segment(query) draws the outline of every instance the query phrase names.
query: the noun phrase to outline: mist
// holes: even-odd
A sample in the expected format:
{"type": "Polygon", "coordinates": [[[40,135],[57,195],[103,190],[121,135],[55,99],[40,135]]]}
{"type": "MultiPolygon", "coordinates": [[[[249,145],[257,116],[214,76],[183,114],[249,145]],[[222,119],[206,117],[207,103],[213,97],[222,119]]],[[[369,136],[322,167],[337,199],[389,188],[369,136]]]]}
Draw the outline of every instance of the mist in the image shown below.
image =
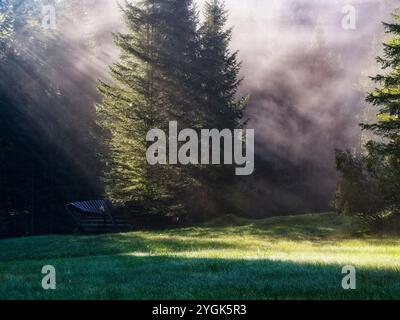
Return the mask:
{"type": "Polygon", "coordinates": [[[278,214],[327,211],[333,198],[338,176],[335,164],[335,149],[348,149],[354,151],[361,149],[361,131],[358,125],[365,116],[365,96],[371,85],[368,77],[377,72],[375,58],[379,53],[384,34],[381,21],[387,21],[394,6],[394,1],[324,1],[302,0],[264,1],[226,1],[230,12],[230,24],[235,27],[232,48],[240,51],[240,57],[243,63],[242,71],[244,79],[241,92],[250,96],[250,102],[246,114],[249,120],[248,127],[256,129],[256,172],[246,185],[252,190],[242,210],[257,216],[264,216],[266,211],[270,214],[278,214]],[[341,26],[345,15],[342,11],[343,7],[350,4],[354,6],[356,13],[356,30],[346,30],[341,26]]]}
{"type": "MultiPolygon", "coordinates": [[[[337,178],[335,163],[335,149],[357,150],[361,148],[361,133],[358,124],[364,116],[365,105],[364,98],[370,86],[368,77],[376,71],[375,57],[378,53],[384,35],[381,21],[389,20],[395,1],[366,0],[352,1],[281,0],[277,1],[253,0],[226,0],[229,13],[229,25],[233,27],[232,50],[239,50],[242,63],[242,75],[244,79],[240,90],[242,95],[249,95],[249,105],[246,111],[247,127],[256,130],[256,171],[250,178],[238,181],[246,195],[246,199],[238,204],[238,209],[241,213],[259,217],[268,215],[326,211],[334,194],[337,178]],[[351,4],[356,8],[356,30],[345,30],[342,26],[343,6],[351,4]]],[[[85,1],[76,6],[76,14],[68,17],[59,17],[58,32],[67,44],[74,72],[58,70],[57,79],[78,99],[84,98],[90,114],[98,97],[95,92],[96,80],[108,80],[107,67],[118,58],[118,52],[113,43],[110,31],[116,32],[124,30],[121,14],[116,1],[99,0],[95,1],[85,1]],[[80,44],[90,38],[93,42],[93,53],[82,52],[80,44]]],[[[196,2],[200,12],[204,1],[200,0],[196,2]]]]}

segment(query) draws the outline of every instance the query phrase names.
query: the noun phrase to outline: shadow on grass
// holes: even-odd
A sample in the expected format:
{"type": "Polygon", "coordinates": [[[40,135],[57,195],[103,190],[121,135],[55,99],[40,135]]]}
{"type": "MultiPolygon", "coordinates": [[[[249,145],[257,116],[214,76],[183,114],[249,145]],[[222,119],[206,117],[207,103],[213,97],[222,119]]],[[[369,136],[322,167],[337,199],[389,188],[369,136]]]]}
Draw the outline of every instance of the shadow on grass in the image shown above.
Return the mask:
{"type": "Polygon", "coordinates": [[[145,233],[129,233],[125,234],[114,234],[94,236],[75,236],[53,237],[42,237],[21,239],[4,241],[0,242],[0,261],[30,260],[72,258],[91,256],[116,255],[126,253],[157,254],[164,253],[205,250],[241,249],[245,249],[246,247],[237,242],[233,243],[226,241],[212,241],[211,237],[197,238],[193,236],[183,238],[145,233]]]}
{"type": "Polygon", "coordinates": [[[360,299],[400,299],[399,272],[382,270],[357,269],[357,290],[344,291],[341,286],[343,265],[325,265],[266,260],[214,259],[180,258],[164,256],[154,256],[144,257],[120,255],[112,256],[87,257],[73,260],[63,259],[55,261],[33,261],[29,264],[9,263],[0,267],[0,299],[131,299],[137,300],[146,299],[196,299],[200,300],[211,299],[360,299]],[[41,279],[40,268],[45,263],[54,264],[57,271],[57,291],[44,291],[40,286],[41,279]]]}

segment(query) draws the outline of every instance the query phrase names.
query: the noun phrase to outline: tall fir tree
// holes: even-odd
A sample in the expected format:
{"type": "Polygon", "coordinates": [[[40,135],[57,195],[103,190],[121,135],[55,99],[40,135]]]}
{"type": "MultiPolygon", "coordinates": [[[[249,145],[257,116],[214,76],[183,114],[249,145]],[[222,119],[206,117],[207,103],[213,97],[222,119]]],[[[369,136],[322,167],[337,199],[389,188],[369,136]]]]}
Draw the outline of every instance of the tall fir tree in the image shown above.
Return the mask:
{"type": "Polygon", "coordinates": [[[381,65],[383,69],[389,71],[384,74],[379,74],[371,79],[380,85],[367,97],[367,101],[373,105],[380,108],[377,117],[377,122],[372,124],[363,124],[362,127],[373,132],[384,139],[380,142],[374,141],[369,142],[367,146],[369,150],[378,148],[383,154],[391,157],[395,157],[397,161],[400,161],[400,70],[400,15],[394,15],[394,23],[383,23],[388,33],[393,36],[384,44],[384,56],[376,58],[381,65]]]}
{"type": "Polygon", "coordinates": [[[400,15],[393,13],[393,23],[383,23],[387,33],[392,36],[384,43],[384,53],[382,57],[378,57],[377,61],[382,65],[382,69],[388,71],[372,78],[378,85],[373,92],[368,95],[367,101],[379,109],[376,122],[371,124],[362,124],[363,129],[368,130],[376,134],[381,139],[369,141],[366,146],[370,158],[375,160],[370,162],[375,163],[371,166],[378,172],[378,179],[380,182],[380,189],[387,207],[400,214],[400,15]],[[375,159],[379,159],[379,163],[377,166],[375,159]]]}
{"type": "Polygon", "coordinates": [[[191,0],[144,0],[134,4],[127,1],[122,9],[128,32],[115,35],[115,42],[121,51],[120,60],[110,67],[113,83],[100,82],[99,89],[103,97],[102,102],[98,104],[99,123],[104,130],[108,150],[105,160],[108,169],[105,174],[106,192],[111,200],[125,205],[134,202],[144,202],[149,210],[180,210],[182,206],[181,200],[190,182],[179,167],[169,166],[151,166],[146,159],[146,150],[149,145],[145,138],[149,130],[157,128],[167,130],[169,121],[178,120],[180,126],[193,126],[200,125],[202,117],[198,115],[198,105],[193,97],[199,80],[196,70],[196,61],[198,53],[198,42],[196,30],[197,17],[191,0]]]}
{"type": "Polygon", "coordinates": [[[400,15],[393,14],[394,23],[384,23],[387,33],[392,36],[384,43],[384,56],[376,58],[386,72],[371,78],[378,85],[368,96],[366,100],[379,109],[374,123],[364,123],[360,126],[373,134],[371,140],[366,143],[364,155],[355,156],[349,152],[337,152],[337,164],[342,176],[339,182],[335,200],[335,207],[345,214],[356,215],[361,221],[373,226],[382,226],[383,222],[400,215],[400,76],[400,15]]]}
{"type": "Polygon", "coordinates": [[[200,29],[201,45],[200,64],[204,104],[207,109],[207,124],[219,129],[234,129],[242,126],[243,111],[246,105],[246,97],[238,98],[238,90],[242,80],[239,75],[241,64],[238,60],[238,51],[230,52],[230,44],[232,37],[232,28],[226,28],[228,13],[223,2],[219,0],[213,0],[206,3],[204,9],[204,21],[200,29]]]}
{"type": "MultiPolygon", "coordinates": [[[[238,90],[242,80],[239,75],[241,64],[238,60],[238,51],[231,52],[230,47],[232,36],[232,28],[227,27],[228,14],[224,2],[217,0],[205,2],[204,11],[204,19],[199,31],[201,45],[198,65],[200,72],[200,87],[198,95],[201,101],[202,118],[205,124],[204,128],[215,128],[221,130],[228,129],[232,130],[244,127],[243,113],[247,103],[247,97],[239,97],[238,90]]],[[[196,190],[197,195],[193,201],[198,209],[193,219],[203,220],[208,217],[234,212],[236,208],[232,204],[237,202],[232,201],[237,191],[238,181],[235,174],[233,165],[226,165],[191,168],[197,173],[199,184],[196,190]],[[224,190],[223,194],[219,190],[224,190]]],[[[225,154],[221,149],[221,155],[225,154]]],[[[220,158],[222,164],[224,159],[220,158]]],[[[224,141],[221,148],[225,145],[224,141]]]]}

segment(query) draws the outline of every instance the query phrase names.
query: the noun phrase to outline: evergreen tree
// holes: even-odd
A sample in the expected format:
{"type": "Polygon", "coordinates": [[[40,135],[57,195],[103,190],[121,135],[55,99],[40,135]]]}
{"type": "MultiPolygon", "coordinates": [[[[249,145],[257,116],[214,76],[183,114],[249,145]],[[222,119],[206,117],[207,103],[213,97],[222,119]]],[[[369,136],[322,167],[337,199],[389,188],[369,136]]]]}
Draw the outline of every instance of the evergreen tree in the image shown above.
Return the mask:
{"type": "Polygon", "coordinates": [[[228,13],[223,2],[219,0],[213,0],[205,3],[204,18],[204,23],[200,29],[201,43],[201,50],[200,67],[201,71],[204,105],[207,109],[206,113],[208,122],[207,125],[214,128],[223,129],[227,128],[231,129],[238,128],[242,125],[243,110],[246,105],[246,98],[237,99],[238,88],[241,82],[239,75],[241,65],[238,61],[238,51],[232,53],[229,48],[232,37],[232,29],[226,27],[228,13]]]}
{"type": "MultiPolygon", "coordinates": [[[[205,3],[204,12],[204,20],[199,30],[200,44],[200,52],[198,61],[200,78],[200,83],[197,95],[199,97],[201,114],[204,128],[228,129],[232,130],[240,128],[244,125],[243,120],[243,111],[247,103],[247,97],[238,97],[238,91],[241,81],[239,74],[241,65],[238,61],[238,51],[230,52],[230,45],[232,34],[232,29],[226,26],[228,13],[223,2],[218,0],[213,0],[205,3]]],[[[193,192],[191,199],[192,205],[191,213],[194,220],[203,220],[207,217],[231,213],[235,211],[233,198],[238,186],[233,165],[226,165],[214,166],[193,166],[189,168],[190,174],[197,177],[197,187],[193,192]],[[219,190],[224,190],[223,194],[219,190]]],[[[221,149],[221,155],[225,154],[221,149]]],[[[225,143],[221,143],[222,148],[225,143]]],[[[225,160],[221,158],[221,163],[225,160]]]]}
{"type": "Polygon", "coordinates": [[[391,35],[390,39],[384,43],[384,55],[376,59],[382,66],[383,70],[387,70],[386,74],[379,74],[372,78],[379,86],[372,92],[368,95],[367,99],[372,105],[380,108],[377,117],[377,122],[370,124],[362,124],[363,128],[376,134],[380,139],[369,141],[366,146],[369,156],[369,163],[372,168],[378,175],[383,196],[388,210],[399,213],[400,211],[400,15],[393,14],[394,21],[391,23],[384,23],[387,33],[391,35]]]}
{"type": "Polygon", "coordinates": [[[380,108],[377,118],[378,122],[371,124],[363,124],[362,126],[364,129],[372,131],[384,139],[379,142],[370,142],[367,149],[371,150],[377,148],[384,154],[390,157],[394,157],[398,161],[400,161],[400,73],[400,15],[394,15],[395,23],[384,23],[386,29],[392,36],[384,45],[384,56],[376,59],[382,64],[382,68],[389,71],[385,74],[380,74],[372,78],[376,83],[381,84],[367,97],[367,101],[380,108]]]}
{"type": "Polygon", "coordinates": [[[335,201],[335,205],[341,212],[359,217],[361,221],[374,226],[381,226],[384,221],[400,214],[400,80],[400,15],[394,15],[394,23],[384,23],[387,33],[391,34],[390,39],[384,43],[384,56],[376,58],[386,72],[372,78],[378,85],[368,96],[366,100],[374,106],[379,108],[376,122],[371,124],[361,124],[362,128],[369,131],[375,135],[374,139],[367,142],[364,154],[355,156],[348,152],[337,152],[337,164],[342,177],[339,183],[335,201]]]}
{"type": "Polygon", "coordinates": [[[191,182],[179,167],[167,166],[150,166],[146,160],[146,151],[148,144],[145,139],[149,130],[157,128],[167,130],[169,121],[178,120],[180,126],[195,126],[201,122],[201,118],[198,114],[198,106],[193,97],[198,81],[195,70],[198,51],[198,42],[196,30],[197,18],[191,0],[144,0],[134,4],[127,2],[122,10],[128,29],[127,33],[115,35],[115,41],[121,52],[119,61],[110,67],[113,83],[100,82],[99,89],[103,99],[97,106],[99,117],[99,123],[104,130],[108,150],[105,160],[108,169],[105,174],[106,192],[111,200],[125,205],[134,202],[143,202],[152,210],[161,210],[165,208],[181,208],[182,204],[178,200],[191,182]]]}

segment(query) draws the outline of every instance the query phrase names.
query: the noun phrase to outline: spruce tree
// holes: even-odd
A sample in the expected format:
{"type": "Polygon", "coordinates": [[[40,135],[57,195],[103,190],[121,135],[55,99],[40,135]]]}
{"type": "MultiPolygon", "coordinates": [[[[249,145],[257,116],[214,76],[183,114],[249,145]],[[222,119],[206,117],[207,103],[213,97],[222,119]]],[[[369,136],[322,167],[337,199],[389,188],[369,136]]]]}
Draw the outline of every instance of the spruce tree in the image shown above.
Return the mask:
{"type": "Polygon", "coordinates": [[[376,58],[386,72],[371,78],[378,85],[368,96],[366,100],[379,109],[374,123],[361,123],[363,129],[373,133],[373,138],[366,143],[364,154],[355,156],[349,152],[337,152],[337,166],[342,175],[338,185],[335,201],[336,208],[346,214],[357,216],[361,221],[373,226],[381,226],[384,221],[400,214],[400,88],[400,15],[394,15],[394,23],[383,23],[387,31],[391,36],[384,44],[384,56],[376,58]]]}
{"type": "MultiPolygon", "coordinates": [[[[218,0],[213,0],[205,3],[204,12],[204,19],[199,31],[201,45],[199,58],[200,82],[199,96],[201,103],[202,117],[205,128],[215,128],[221,130],[228,129],[233,130],[243,127],[243,112],[247,102],[247,97],[238,97],[238,90],[242,80],[239,75],[241,65],[238,59],[238,51],[231,52],[230,47],[232,36],[232,28],[227,27],[228,13],[223,2],[218,0]]],[[[194,214],[196,219],[202,220],[207,217],[233,212],[237,208],[232,207],[234,194],[237,190],[237,181],[233,165],[226,165],[199,167],[192,168],[199,181],[198,187],[195,191],[197,195],[193,200],[198,211],[194,214]],[[219,190],[224,190],[223,194],[219,190]]],[[[222,148],[225,143],[221,143],[222,148]]],[[[221,158],[221,163],[225,160],[221,158]]],[[[223,149],[220,154],[223,155],[223,149]]]]}
{"type": "Polygon", "coordinates": [[[190,127],[199,123],[198,109],[193,97],[198,77],[195,72],[198,49],[198,42],[196,30],[197,18],[191,0],[144,0],[135,4],[126,2],[122,9],[128,32],[116,34],[115,41],[121,52],[119,61],[109,68],[113,80],[111,84],[100,82],[99,89],[102,95],[102,102],[98,104],[99,123],[104,130],[106,137],[107,153],[105,160],[107,167],[105,177],[107,197],[116,202],[125,205],[134,202],[144,202],[149,208],[155,210],[181,208],[182,204],[178,200],[190,183],[179,167],[167,166],[152,166],[147,163],[146,150],[149,144],[145,141],[148,130],[157,128],[167,130],[169,121],[177,120],[180,126],[190,127]]]}
{"type": "Polygon", "coordinates": [[[388,71],[384,74],[379,74],[372,78],[379,86],[367,97],[367,101],[373,105],[379,107],[380,109],[377,115],[377,122],[370,124],[363,124],[362,127],[373,132],[384,139],[378,142],[376,141],[368,143],[368,148],[371,152],[374,149],[379,149],[381,153],[390,157],[394,157],[398,161],[400,161],[400,73],[400,15],[394,15],[394,23],[383,23],[388,33],[393,36],[384,44],[384,56],[376,58],[381,65],[383,69],[388,71]]]}
{"type": "Polygon", "coordinates": [[[223,2],[219,0],[213,0],[205,3],[204,12],[204,21],[200,29],[201,43],[201,51],[200,66],[201,72],[204,104],[207,109],[208,121],[208,125],[219,129],[223,129],[227,128],[231,129],[238,128],[242,125],[243,110],[246,105],[246,98],[237,98],[238,89],[242,80],[239,75],[241,65],[238,61],[238,51],[230,52],[230,44],[232,37],[232,28],[226,28],[228,13],[223,2]]]}
{"type": "Polygon", "coordinates": [[[376,122],[371,124],[362,124],[363,129],[371,131],[380,138],[368,142],[366,146],[368,153],[367,162],[370,169],[374,172],[382,193],[387,211],[400,213],[400,15],[393,14],[394,21],[391,23],[384,23],[386,32],[392,36],[384,43],[384,53],[382,57],[378,57],[377,60],[386,72],[378,75],[372,78],[378,85],[368,96],[366,101],[379,108],[376,122]]]}

